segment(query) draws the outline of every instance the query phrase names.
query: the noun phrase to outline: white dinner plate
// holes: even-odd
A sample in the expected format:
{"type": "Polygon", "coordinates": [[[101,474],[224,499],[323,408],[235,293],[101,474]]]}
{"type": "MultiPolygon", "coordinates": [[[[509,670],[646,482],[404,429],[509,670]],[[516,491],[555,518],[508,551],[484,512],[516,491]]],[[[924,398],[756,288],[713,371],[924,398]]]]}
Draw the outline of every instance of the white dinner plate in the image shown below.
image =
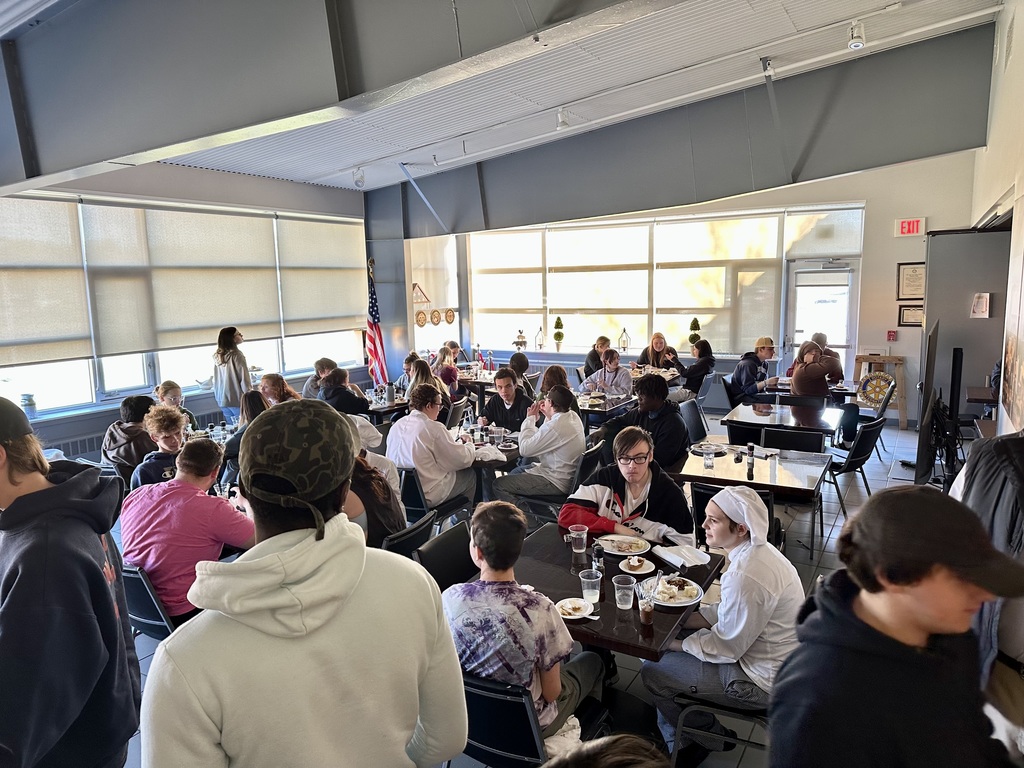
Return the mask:
{"type": "Polygon", "coordinates": [[[631,575],[642,575],[650,573],[655,570],[655,566],[652,560],[645,558],[643,564],[640,568],[635,570],[629,569],[626,566],[627,559],[623,558],[620,562],[620,568],[622,572],[631,575]]]}
{"type": "MultiPolygon", "coordinates": [[[[663,576],[663,583],[669,579],[682,581],[697,588],[697,597],[674,600],[662,600],[654,597],[654,604],[669,607],[682,607],[697,603],[703,598],[703,589],[696,583],[677,574],[663,576]]],[[[641,590],[645,592],[652,587],[656,577],[650,577],[641,583],[641,590]]]]}
{"type": "Polygon", "coordinates": [[[651,547],[650,543],[639,537],[615,534],[608,534],[597,539],[605,549],[606,553],[620,557],[625,557],[631,555],[640,555],[649,551],[651,547]],[[627,549],[621,547],[625,544],[633,544],[634,548],[627,549]]]}
{"type": "Polygon", "coordinates": [[[593,611],[593,605],[588,601],[581,598],[566,598],[555,604],[559,614],[564,620],[569,620],[580,619],[590,615],[593,611]]]}
{"type": "Polygon", "coordinates": [[[727,451],[726,445],[719,443],[705,442],[701,442],[692,445],[690,449],[691,454],[699,456],[703,455],[703,450],[705,446],[709,446],[712,448],[714,456],[722,456],[726,455],[727,451]]]}

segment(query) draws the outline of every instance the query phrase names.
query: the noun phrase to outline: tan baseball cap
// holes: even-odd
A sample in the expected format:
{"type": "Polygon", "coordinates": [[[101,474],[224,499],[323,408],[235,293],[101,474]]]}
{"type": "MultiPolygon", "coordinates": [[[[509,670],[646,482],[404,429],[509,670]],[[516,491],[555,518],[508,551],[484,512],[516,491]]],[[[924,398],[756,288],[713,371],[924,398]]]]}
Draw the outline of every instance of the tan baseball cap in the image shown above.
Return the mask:
{"type": "Polygon", "coordinates": [[[754,345],[755,350],[759,349],[763,347],[775,347],[776,345],[774,341],[771,337],[764,336],[758,338],[754,345]]]}

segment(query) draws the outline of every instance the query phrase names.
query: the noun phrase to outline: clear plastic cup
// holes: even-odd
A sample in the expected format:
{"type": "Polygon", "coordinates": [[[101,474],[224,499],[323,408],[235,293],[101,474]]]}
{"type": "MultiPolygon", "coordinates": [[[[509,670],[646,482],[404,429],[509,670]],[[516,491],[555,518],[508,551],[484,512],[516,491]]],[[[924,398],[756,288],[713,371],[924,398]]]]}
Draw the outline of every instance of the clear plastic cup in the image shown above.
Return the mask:
{"type": "Polygon", "coordinates": [[[616,605],[618,609],[625,610],[631,610],[633,602],[634,587],[636,583],[636,578],[623,574],[614,576],[612,580],[614,587],[616,605]]]}
{"type": "Polygon", "coordinates": [[[703,464],[705,470],[713,470],[715,465],[715,453],[714,446],[706,443],[702,446],[703,464]]]}
{"type": "Polygon", "coordinates": [[[600,571],[592,569],[588,569],[580,572],[580,576],[583,598],[589,602],[596,605],[600,602],[600,592],[602,576],[600,571]]]}
{"type": "Polygon", "coordinates": [[[586,525],[577,524],[569,526],[570,537],[573,553],[582,553],[586,551],[588,527],[586,525]]]}
{"type": "Polygon", "coordinates": [[[652,598],[644,598],[639,600],[640,622],[643,625],[649,625],[653,624],[654,618],[654,603],[652,598]]]}

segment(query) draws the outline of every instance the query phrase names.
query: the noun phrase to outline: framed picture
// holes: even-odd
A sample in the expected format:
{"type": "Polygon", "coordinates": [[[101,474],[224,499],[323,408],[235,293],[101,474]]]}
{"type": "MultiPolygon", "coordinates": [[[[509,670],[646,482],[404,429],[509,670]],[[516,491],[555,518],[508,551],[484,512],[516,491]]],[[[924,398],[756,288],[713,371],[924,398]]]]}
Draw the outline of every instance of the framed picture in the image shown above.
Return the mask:
{"type": "Polygon", "coordinates": [[[923,305],[906,305],[899,307],[898,327],[922,327],[924,316],[923,305]]]}
{"type": "Polygon", "coordinates": [[[916,300],[923,300],[925,295],[925,262],[915,262],[911,263],[897,263],[898,272],[897,279],[897,301],[916,300]]]}

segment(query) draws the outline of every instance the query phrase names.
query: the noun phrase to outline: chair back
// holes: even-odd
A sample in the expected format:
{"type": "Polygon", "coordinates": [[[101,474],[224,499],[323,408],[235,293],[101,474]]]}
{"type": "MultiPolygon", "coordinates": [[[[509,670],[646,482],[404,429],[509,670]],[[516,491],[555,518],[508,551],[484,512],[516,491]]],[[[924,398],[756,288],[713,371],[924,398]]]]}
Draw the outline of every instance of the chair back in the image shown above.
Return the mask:
{"type": "Polygon", "coordinates": [[[819,453],[824,452],[825,434],[808,430],[799,430],[764,428],[762,445],[766,448],[775,448],[783,450],[792,450],[819,453]]]}
{"type": "Polygon", "coordinates": [[[762,439],[762,427],[726,422],[729,445],[744,445],[751,443],[760,446],[762,439]]]}
{"type": "Polygon", "coordinates": [[[723,375],[721,379],[722,385],[725,392],[726,398],[731,408],[735,408],[739,404],[732,391],[732,374],[727,375],[723,375]]]}
{"type": "Polygon", "coordinates": [[[532,388],[536,391],[538,386],[539,381],[541,377],[541,371],[535,371],[537,372],[529,373],[525,374],[524,377],[530,384],[532,388]]]}
{"type": "Polygon", "coordinates": [[[166,639],[174,631],[174,625],[156,594],[151,582],[143,569],[124,561],[122,565],[122,574],[128,611],[129,623],[135,631],[158,640],[166,639]]]}
{"type": "Polygon", "coordinates": [[[547,760],[540,728],[530,692],[525,687],[484,679],[468,674],[463,674],[468,716],[468,738],[464,754],[492,768],[521,768],[541,765],[547,760]]]}
{"type": "Polygon", "coordinates": [[[417,472],[414,468],[396,467],[399,474],[399,482],[402,502],[406,510],[407,519],[410,523],[418,521],[422,517],[434,517],[419,481],[417,472]]]}
{"type": "Polygon", "coordinates": [[[853,444],[845,460],[834,470],[832,474],[841,474],[861,469],[870,457],[885,425],[885,418],[881,417],[873,421],[860,424],[853,444]]]}
{"type": "Polygon", "coordinates": [[[885,414],[896,389],[896,381],[891,381],[875,413],[876,418],[882,418],[885,414]]]}
{"type": "MultiPolygon", "coordinates": [[[[702,527],[703,523],[706,518],[706,504],[724,487],[694,482],[691,485],[691,512],[694,520],[696,541],[698,545],[706,545],[706,533],[702,527]]],[[[756,490],[757,495],[761,498],[768,510],[769,536],[771,537],[775,527],[774,522],[774,497],[771,491],[765,490],[756,490]]]]}
{"type": "Polygon", "coordinates": [[[779,405],[783,405],[818,408],[823,410],[826,406],[826,399],[823,397],[791,395],[780,394],[778,398],[779,405]]]}
{"type": "Polygon", "coordinates": [[[583,366],[575,367],[575,371],[580,385],[586,380],[585,367],[583,366]]]}
{"type": "Polygon", "coordinates": [[[703,441],[707,435],[707,431],[704,426],[696,400],[689,400],[680,403],[680,412],[688,433],[688,438],[690,443],[697,443],[703,441]]]}
{"type": "Polygon", "coordinates": [[[413,552],[427,543],[432,534],[434,519],[432,514],[426,514],[403,530],[385,537],[380,548],[408,557],[412,559],[413,552]]]}
{"type": "Polygon", "coordinates": [[[705,401],[717,377],[716,373],[712,371],[705,376],[702,382],[695,400],[698,407],[702,408],[705,401]]]}
{"type": "Polygon", "coordinates": [[[452,585],[466,582],[474,578],[480,572],[469,555],[470,532],[468,523],[463,521],[434,537],[413,552],[412,558],[420,563],[431,575],[442,592],[452,585]]]}
{"type": "Polygon", "coordinates": [[[445,424],[446,428],[450,429],[460,424],[463,418],[469,397],[463,397],[458,400],[453,402],[449,411],[445,424]]]}
{"type": "Polygon", "coordinates": [[[605,441],[601,440],[582,454],[578,463],[576,470],[570,489],[570,493],[574,492],[584,482],[594,473],[601,463],[601,453],[604,447],[605,441]]]}

